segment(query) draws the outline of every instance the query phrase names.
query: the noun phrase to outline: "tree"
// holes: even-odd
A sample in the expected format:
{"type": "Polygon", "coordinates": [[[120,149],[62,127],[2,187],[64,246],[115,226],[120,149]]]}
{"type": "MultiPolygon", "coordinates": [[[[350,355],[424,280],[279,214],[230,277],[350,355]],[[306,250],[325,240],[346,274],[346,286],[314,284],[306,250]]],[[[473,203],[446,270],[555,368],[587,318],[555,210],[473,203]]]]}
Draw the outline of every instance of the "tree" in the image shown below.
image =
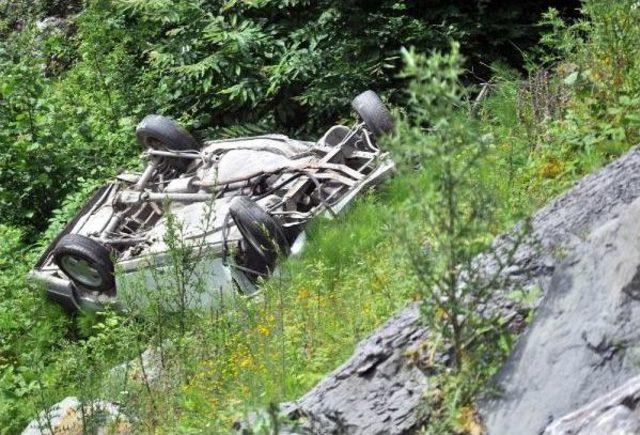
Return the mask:
{"type": "Polygon", "coordinates": [[[420,185],[421,190],[413,193],[429,198],[410,216],[400,216],[410,260],[419,283],[425,322],[438,337],[435,341],[445,353],[450,352],[454,368],[460,373],[465,365],[487,360],[487,354],[495,352],[481,344],[483,336],[503,333],[500,315],[483,309],[493,291],[507,285],[502,273],[513,261],[513,256],[527,232],[519,232],[506,250],[493,250],[490,245],[495,229],[495,188],[488,183],[497,178],[487,174],[491,169],[492,137],[482,135],[478,120],[471,117],[469,89],[460,83],[463,60],[459,52],[459,45],[454,43],[449,53],[434,52],[428,57],[404,49],[405,67],[401,76],[411,80],[408,89],[408,112],[400,121],[392,144],[403,162],[405,171],[421,170],[415,176],[414,190],[420,185]],[[482,251],[498,263],[492,276],[480,275],[475,257],[482,251]]]}

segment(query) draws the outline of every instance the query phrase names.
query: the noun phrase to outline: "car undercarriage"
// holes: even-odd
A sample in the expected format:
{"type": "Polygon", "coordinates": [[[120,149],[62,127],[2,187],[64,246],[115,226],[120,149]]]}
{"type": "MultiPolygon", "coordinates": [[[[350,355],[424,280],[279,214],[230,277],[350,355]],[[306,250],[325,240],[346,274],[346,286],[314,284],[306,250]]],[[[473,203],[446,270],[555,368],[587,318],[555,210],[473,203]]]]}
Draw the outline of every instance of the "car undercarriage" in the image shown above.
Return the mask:
{"type": "MultiPolygon", "coordinates": [[[[337,216],[365,189],[377,184],[393,171],[394,165],[388,154],[380,150],[377,138],[393,129],[393,119],[376,94],[368,90],[354,99],[353,106],[361,119],[351,127],[334,125],[316,142],[294,140],[282,135],[269,135],[199,142],[169,118],[151,114],[141,121],[136,131],[137,138],[145,150],[142,157],[147,163],[142,173],[124,173],[98,190],[51,244],[39,260],[31,275],[38,282],[44,285],[49,296],[70,311],[82,309],[96,311],[109,306],[127,309],[153,289],[159,271],[171,262],[173,245],[168,235],[179,236],[181,245],[207,255],[193,260],[208,277],[206,288],[249,295],[257,292],[256,281],[272,273],[279,258],[288,255],[292,246],[304,233],[305,224],[319,215],[337,216]],[[134,297],[124,300],[127,287],[134,288],[134,297]],[[143,285],[128,285],[134,276],[142,279],[143,285]]],[[[196,295],[190,305],[196,307],[212,304],[211,296],[196,295]]]]}

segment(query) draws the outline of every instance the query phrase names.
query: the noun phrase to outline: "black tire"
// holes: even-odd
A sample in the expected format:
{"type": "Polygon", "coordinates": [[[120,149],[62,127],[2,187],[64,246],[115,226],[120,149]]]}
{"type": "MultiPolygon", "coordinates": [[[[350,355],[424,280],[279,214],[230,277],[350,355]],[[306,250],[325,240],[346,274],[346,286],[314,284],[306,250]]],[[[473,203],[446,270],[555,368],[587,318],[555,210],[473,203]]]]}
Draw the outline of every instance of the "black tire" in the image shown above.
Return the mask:
{"type": "MultiPolygon", "coordinates": [[[[170,118],[159,115],[147,115],[138,125],[136,129],[136,136],[139,143],[145,148],[168,151],[198,151],[200,147],[199,143],[194,137],[178,124],[170,118]]],[[[165,158],[166,162],[179,170],[184,170],[192,160],[188,159],[172,158],[165,158]]]]}
{"type": "Polygon", "coordinates": [[[287,255],[290,248],[282,226],[256,203],[247,197],[236,197],[230,205],[229,211],[233,220],[244,239],[242,258],[241,262],[243,266],[255,272],[254,279],[260,276],[264,276],[273,270],[279,255],[287,255]]]}
{"type": "Polygon", "coordinates": [[[53,257],[55,264],[78,286],[91,290],[102,292],[111,292],[115,287],[114,267],[110,251],[102,244],[82,235],[74,234],[67,234],[60,239],[54,250],[53,257]]]}
{"type": "Polygon", "coordinates": [[[394,128],[394,121],[393,117],[380,98],[374,91],[368,90],[355,97],[352,101],[352,106],[364,122],[367,127],[376,138],[393,130],[394,128]]]}
{"type": "Polygon", "coordinates": [[[177,123],[168,117],[152,114],[145,117],[138,125],[136,129],[136,135],[137,139],[142,146],[160,150],[185,151],[198,151],[200,147],[195,138],[177,123]]]}

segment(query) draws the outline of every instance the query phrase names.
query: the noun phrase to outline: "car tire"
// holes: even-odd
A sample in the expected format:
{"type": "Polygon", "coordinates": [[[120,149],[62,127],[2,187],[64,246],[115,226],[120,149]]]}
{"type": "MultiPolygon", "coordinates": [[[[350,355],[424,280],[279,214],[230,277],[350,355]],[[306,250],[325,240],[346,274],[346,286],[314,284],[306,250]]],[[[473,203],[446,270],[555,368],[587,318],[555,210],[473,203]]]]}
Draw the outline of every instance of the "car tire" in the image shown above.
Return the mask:
{"type": "MultiPolygon", "coordinates": [[[[136,129],[136,137],[139,143],[145,148],[151,148],[155,150],[185,152],[187,151],[196,152],[200,149],[200,145],[196,139],[188,132],[173,120],[164,116],[152,114],[145,117],[138,125],[136,129]]],[[[169,165],[183,171],[192,159],[169,158],[164,159],[169,165]]]]}
{"type": "Polygon", "coordinates": [[[255,279],[259,276],[264,276],[273,270],[279,256],[288,254],[290,247],[283,228],[276,220],[251,199],[247,197],[236,197],[230,205],[229,212],[235,224],[243,237],[243,251],[241,261],[241,265],[253,271],[251,278],[255,279]]]}
{"type": "Polygon", "coordinates": [[[77,234],[67,234],[60,239],[53,252],[53,259],[55,263],[76,285],[93,291],[104,292],[112,291],[115,287],[114,267],[111,257],[111,252],[102,244],[88,237],[77,234]]]}
{"type": "Polygon", "coordinates": [[[373,90],[368,90],[355,97],[352,101],[352,106],[358,114],[367,127],[375,137],[379,137],[386,133],[388,133],[394,129],[394,121],[393,117],[380,98],[373,90]]]}

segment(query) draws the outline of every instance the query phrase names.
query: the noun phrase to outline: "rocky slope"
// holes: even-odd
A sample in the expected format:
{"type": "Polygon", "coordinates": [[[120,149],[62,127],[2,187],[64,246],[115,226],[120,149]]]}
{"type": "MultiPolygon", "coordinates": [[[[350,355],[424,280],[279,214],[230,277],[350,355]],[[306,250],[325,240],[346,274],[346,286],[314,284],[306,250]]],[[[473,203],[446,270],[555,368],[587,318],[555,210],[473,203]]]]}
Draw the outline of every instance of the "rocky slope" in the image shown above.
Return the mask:
{"type": "Polygon", "coordinates": [[[624,383],[629,378],[640,373],[640,240],[640,199],[620,209],[617,215],[592,230],[585,241],[576,246],[554,273],[545,298],[536,314],[535,320],[521,339],[497,379],[497,384],[503,393],[499,398],[485,401],[483,405],[488,432],[492,434],[536,434],[542,432],[548,423],[624,383]]]}
{"type": "MultiPolygon", "coordinates": [[[[506,393],[499,399],[481,399],[479,406],[489,433],[539,433],[554,419],[621,384],[636,370],[632,363],[632,350],[640,337],[634,330],[640,282],[635,270],[640,263],[640,202],[633,202],[640,194],[640,151],[633,149],[614,163],[587,177],[569,191],[538,212],[532,222],[536,243],[525,244],[518,249],[515,265],[504,272],[521,286],[538,285],[542,290],[542,304],[538,318],[524,335],[496,382],[506,393]]],[[[423,398],[429,387],[430,370],[412,362],[425,360],[415,356],[428,334],[420,322],[414,305],[387,322],[357,348],[352,358],[299,400],[284,406],[283,410],[294,423],[296,433],[407,433],[426,423],[423,413],[423,398]]],[[[502,310],[516,329],[521,323],[519,308],[505,296],[509,288],[495,293],[492,308],[502,310]]],[[[492,256],[479,256],[476,263],[489,275],[497,265],[492,256]]],[[[498,251],[511,245],[511,236],[505,235],[494,242],[498,251]]]]}

